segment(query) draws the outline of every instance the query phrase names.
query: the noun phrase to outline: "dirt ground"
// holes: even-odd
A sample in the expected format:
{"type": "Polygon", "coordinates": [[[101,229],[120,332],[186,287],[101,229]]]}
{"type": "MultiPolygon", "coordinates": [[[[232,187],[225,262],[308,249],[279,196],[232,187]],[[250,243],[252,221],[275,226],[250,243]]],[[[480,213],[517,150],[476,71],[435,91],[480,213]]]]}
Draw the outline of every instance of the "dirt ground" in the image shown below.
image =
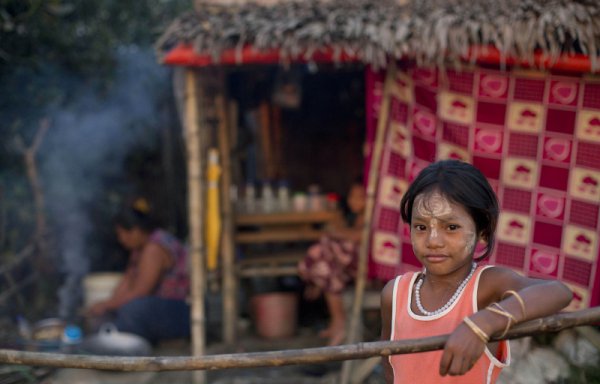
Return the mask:
{"type": "MultiPolygon", "coordinates": [[[[339,375],[341,368],[341,363],[336,362],[327,364],[253,368],[249,369],[234,369],[207,371],[206,375],[207,383],[216,384],[276,384],[280,383],[291,384],[334,384],[339,382],[339,375]]],[[[194,373],[189,371],[157,372],[119,372],[76,369],[56,369],[38,383],[48,384],[166,384],[192,383],[194,373]]],[[[314,331],[310,329],[300,329],[295,337],[282,340],[264,340],[252,334],[244,335],[235,346],[229,346],[219,343],[212,343],[207,346],[207,354],[211,355],[229,353],[253,352],[316,347],[323,346],[323,340],[319,339],[314,331]]],[[[176,340],[160,344],[152,353],[157,356],[188,356],[190,352],[190,343],[185,340],[176,340]]],[[[374,384],[383,383],[376,371],[367,382],[374,384]]]]}

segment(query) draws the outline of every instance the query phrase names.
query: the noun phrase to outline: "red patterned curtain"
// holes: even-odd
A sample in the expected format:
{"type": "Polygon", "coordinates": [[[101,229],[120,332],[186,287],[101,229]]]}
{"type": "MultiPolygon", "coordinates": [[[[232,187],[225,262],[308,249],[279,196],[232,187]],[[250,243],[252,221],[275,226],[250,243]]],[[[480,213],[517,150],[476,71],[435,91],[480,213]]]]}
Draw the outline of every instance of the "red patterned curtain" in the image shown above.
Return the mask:
{"type": "Polygon", "coordinates": [[[386,280],[404,271],[419,269],[420,264],[412,252],[408,229],[400,218],[399,203],[402,195],[419,171],[432,161],[450,158],[462,159],[475,165],[485,174],[497,193],[501,206],[496,249],[489,262],[508,267],[529,276],[560,279],[575,291],[575,299],[569,309],[578,309],[598,304],[600,300],[599,245],[600,221],[600,78],[519,70],[504,71],[478,67],[466,68],[461,71],[426,68],[401,62],[393,80],[389,111],[382,116],[380,109],[386,73],[367,70],[367,138],[372,142],[378,119],[385,119],[384,146],[381,159],[371,238],[370,276],[386,280]]]}

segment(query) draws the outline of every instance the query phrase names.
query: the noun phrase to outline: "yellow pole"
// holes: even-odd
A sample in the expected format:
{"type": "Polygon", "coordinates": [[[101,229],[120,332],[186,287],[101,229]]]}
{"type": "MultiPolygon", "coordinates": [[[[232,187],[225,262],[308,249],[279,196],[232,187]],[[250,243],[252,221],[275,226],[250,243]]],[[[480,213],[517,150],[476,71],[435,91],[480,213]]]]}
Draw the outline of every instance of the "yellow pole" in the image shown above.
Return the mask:
{"type": "Polygon", "coordinates": [[[216,269],[217,265],[217,260],[221,231],[221,221],[219,195],[219,180],[221,173],[221,168],[219,165],[219,153],[217,149],[211,148],[208,153],[207,184],[206,219],[206,235],[207,257],[207,268],[212,271],[216,269]]]}

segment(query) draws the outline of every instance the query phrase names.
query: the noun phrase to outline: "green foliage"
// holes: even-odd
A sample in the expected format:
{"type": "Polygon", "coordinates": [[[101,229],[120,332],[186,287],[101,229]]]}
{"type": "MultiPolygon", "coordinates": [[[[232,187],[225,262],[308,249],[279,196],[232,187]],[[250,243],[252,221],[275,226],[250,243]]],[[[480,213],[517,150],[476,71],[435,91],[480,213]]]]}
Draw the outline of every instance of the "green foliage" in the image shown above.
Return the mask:
{"type": "Polygon", "coordinates": [[[10,229],[4,236],[6,241],[2,246],[18,247],[27,233],[31,234],[33,214],[31,193],[27,181],[22,157],[16,145],[15,137],[21,137],[26,146],[30,144],[42,118],[51,116],[52,111],[66,108],[84,94],[94,93],[99,97],[108,94],[114,85],[118,50],[130,47],[149,48],[172,19],[182,12],[193,7],[190,0],[0,0],[0,187],[2,191],[0,202],[5,212],[6,227],[10,229]]]}
{"type": "Polygon", "coordinates": [[[55,64],[68,70],[86,75],[95,75],[110,72],[113,64],[112,52],[119,46],[131,45],[150,46],[174,16],[192,6],[189,0],[156,0],[150,1],[116,0],[91,1],[87,0],[0,0],[0,58],[2,67],[20,65],[37,67],[55,64]]]}

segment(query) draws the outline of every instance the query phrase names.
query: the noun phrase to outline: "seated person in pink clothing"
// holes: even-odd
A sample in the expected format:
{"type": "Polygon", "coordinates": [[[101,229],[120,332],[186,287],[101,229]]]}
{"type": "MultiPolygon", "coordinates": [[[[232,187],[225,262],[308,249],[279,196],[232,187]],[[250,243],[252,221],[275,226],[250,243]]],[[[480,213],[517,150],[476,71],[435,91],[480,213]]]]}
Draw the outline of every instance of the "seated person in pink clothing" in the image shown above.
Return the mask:
{"type": "Polygon", "coordinates": [[[299,264],[299,275],[307,284],[305,295],[308,299],[315,299],[322,293],[324,294],[330,319],[328,328],[320,332],[320,336],[328,339],[328,345],[337,345],[343,343],[346,332],[346,316],[341,295],[344,289],[352,282],[356,275],[358,252],[364,221],[364,213],[366,202],[366,191],[361,179],[357,178],[350,187],[347,198],[347,213],[344,217],[341,211],[339,217],[328,229],[328,233],[320,239],[319,243],[312,245],[309,249],[306,256],[299,264]]]}
{"type": "Polygon", "coordinates": [[[409,224],[412,246],[415,256],[423,265],[423,272],[406,273],[388,282],[382,292],[382,340],[412,339],[444,334],[450,334],[443,351],[395,355],[383,359],[387,383],[494,383],[510,356],[507,341],[489,342],[490,336],[503,335],[516,323],[551,315],[566,307],[572,299],[572,293],[562,282],[524,277],[510,269],[477,264],[492,254],[499,208],[495,193],[482,173],[470,164],[454,160],[446,160],[431,164],[418,175],[402,198],[400,209],[404,222],[409,224]],[[478,242],[485,246],[483,253],[476,252],[478,242]]]}
{"type": "Polygon", "coordinates": [[[147,206],[138,200],[134,207],[122,210],[114,219],[116,235],[121,245],[130,251],[130,258],[124,276],[108,299],[94,304],[87,311],[88,316],[94,318],[104,318],[113,322],[119,331],[137,334],[154,343],[162,339],[190,337],[190,307],[186,301],[189,291],[189,283],[187,263],[188,253],[185,247],[172,235],[163,230],[155,228],[148,214],[147,206]]]}

